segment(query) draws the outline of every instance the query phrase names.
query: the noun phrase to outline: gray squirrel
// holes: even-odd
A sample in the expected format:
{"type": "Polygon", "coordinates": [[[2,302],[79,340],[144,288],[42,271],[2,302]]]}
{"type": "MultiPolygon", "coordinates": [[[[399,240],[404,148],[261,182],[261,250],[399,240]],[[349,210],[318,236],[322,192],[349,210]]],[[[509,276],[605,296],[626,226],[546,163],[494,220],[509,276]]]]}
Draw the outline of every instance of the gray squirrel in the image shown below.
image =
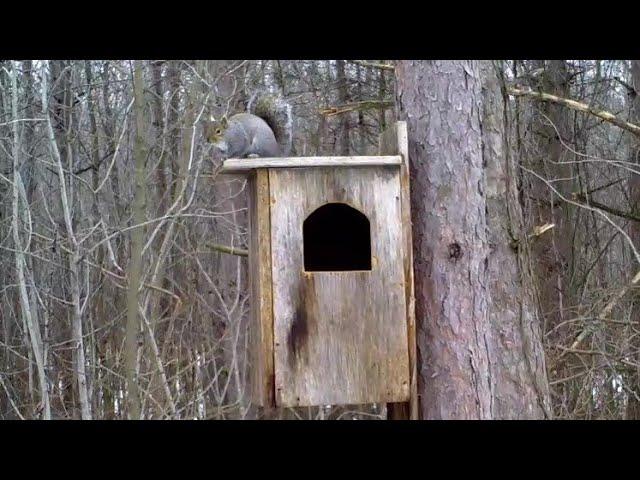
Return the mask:
{"type": "Polygon", "coordinates": [[[252,96],[247,106],[248,113],[238,113],[228,118],[224,115],[220,120],[210,119],[204,123],[203,132],[206,140],[214,145],[224,158],[271,157],[287,156],[291,152],[293,132],[293,119],[291,105],[281,97],[262,92],[258,92],[252,96]]]}

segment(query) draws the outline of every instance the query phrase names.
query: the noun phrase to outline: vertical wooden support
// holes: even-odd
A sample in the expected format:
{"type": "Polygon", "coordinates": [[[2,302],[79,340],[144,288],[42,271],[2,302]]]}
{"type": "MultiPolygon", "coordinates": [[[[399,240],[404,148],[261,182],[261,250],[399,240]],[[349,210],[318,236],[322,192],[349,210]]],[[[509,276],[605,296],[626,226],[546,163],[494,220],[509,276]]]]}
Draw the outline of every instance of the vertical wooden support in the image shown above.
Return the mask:
{"type": "Polygon", "coordinates": [[[249,188],[250,230],[250,251],[249,255],[250,283],[252,303],[251,308],[251,318],[253,325],[251,331],[257,336],[251,339],[252,365],[253,376],[252,380],[253,402],[265,408],[275,408],[274,387],[275,383],[273,341],[273,317],[271,251],[269,173],[267,169],[262,168],[257,170],[251,175],[249,188]]]}
{"type": "Polygon", "coordinates": [[[406,403],[387,403],[388,418],[396,420],[419,420],[419,410],[417,380],[417,359],[416,336],[414,280],[412,230],[410,203],[410,170],[408,150],[408,135],[406,122],[397,122],[394,126],[386,131],[380,136],[379,149],[379,155],[389,155],[400,154],[403,159],[400,175],[401,191],[401,202],[403,233],[403,240],[405,248],[404,262],[407,327],[410,375],[410,401],[406,403]]]}

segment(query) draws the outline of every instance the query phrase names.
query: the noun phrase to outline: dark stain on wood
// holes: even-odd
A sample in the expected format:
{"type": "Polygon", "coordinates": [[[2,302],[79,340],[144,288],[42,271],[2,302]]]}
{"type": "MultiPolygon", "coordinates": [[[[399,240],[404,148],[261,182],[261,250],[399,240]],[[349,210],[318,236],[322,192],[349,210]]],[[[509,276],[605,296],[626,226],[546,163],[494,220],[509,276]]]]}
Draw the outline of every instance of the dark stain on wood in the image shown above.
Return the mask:
{"type": "Polygon", "coordinates": [[[308,357],[307,352],[308,343],[310,318],[313,314],[313,299],[309,297],[308,292],[313,293],[312,282],[312,277],[304,276],[299,281],[297,305],[294,312],[294,317],[290,329],[288,337],[289,358],[292,366],[299,362],[303,361],[308,357]],[[305,285],[308,283],[312,285],[305,285]]]}
{"type": "Polygon", "coordinates": [[[272,371],[268,373],[268,390],[269,402],[267,402],[267,405],[271,406],[275,405],[276,392],[275,391],[275,372],[272,371]]]}
{"type": "Polygon", "coordinates": [[[295,361],[297,361],[302,350],[306,343],[308,335],[307,314],[305,311],[304,307],[299,305],[295,312],[288,339],[290,353],[290,357],[295,361]]]}

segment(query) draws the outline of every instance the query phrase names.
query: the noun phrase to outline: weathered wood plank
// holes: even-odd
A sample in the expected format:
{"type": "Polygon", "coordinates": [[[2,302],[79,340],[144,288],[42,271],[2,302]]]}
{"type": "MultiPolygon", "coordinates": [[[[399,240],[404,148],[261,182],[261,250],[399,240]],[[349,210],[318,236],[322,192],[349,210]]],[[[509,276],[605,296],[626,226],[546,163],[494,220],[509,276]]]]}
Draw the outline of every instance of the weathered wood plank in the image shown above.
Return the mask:
{"type": "Polygon", "coordinates": [[[268,170],[258,169],[251,175],[249,188],[250,232],[250,250],[249,259],[251,298],[252,298],[251,313],[252,323],[251,334],[256,336],[251,338],[250,344],[253,376],[252,381],[254,403],[267,408],[275,407],[274,390],[273,337],[273,323],[272,300],[270,219],[269,204],[269,180],[268,170]]]}
{"type": "Polygon", "coordinates": [[[417,384],[417,361],[414,282],[412,232],[410,201],[410,179],[407,126],[406,122],[398,122],[380,136],[379,153],[385,155],[400,153],[403,159],[400,175],[401,189],[401,200],[404,250],[404,269],[405,277],[406,313],[408,332],[408,340],[409,362],[411,374],[410,389],[410,402],[405,404],[389,404],[388,409],[390,419],[419,419],[419,410],[417,384]]]}
{"type": "Polygon", "coordinates": [[[265,158],[226,159],[224,162],[220,173],[235,173],[260,168],[267,168],[328,167],[326,166],[338,167],[373,166],[396,165],[402,165],[402,158],[399,154],[389,156],[336,156],[314,157],[287,157],[265,158]]]}
{"type": "Polygon", "coordinates": [[[278,406],[298,406],[332,404],[357,404],[381,402],[405,402],[409,400],[410,377],[407,333],[405,283],[403,261],[405,248],[401,222],[401,187],[397,167],[376,168],[329,168],[269,170],[272,236],[273,285],[274,336],[275,342],[276,402],[278,406]],[[345,203],[365,214],[370,220],[372,271],[305,272],[303,258],[303,221],[317,208],[329,202],[345,203]]]}

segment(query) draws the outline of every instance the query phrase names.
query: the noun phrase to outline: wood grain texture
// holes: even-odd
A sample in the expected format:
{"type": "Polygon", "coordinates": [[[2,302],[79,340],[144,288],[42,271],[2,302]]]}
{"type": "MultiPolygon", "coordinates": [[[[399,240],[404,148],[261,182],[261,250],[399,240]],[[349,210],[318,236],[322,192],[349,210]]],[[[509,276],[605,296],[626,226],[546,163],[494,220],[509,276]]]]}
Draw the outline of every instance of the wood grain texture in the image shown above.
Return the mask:
{"type": "Polygon", "coordinates": [[[272,291],[269,195],[269,175],[266,169],[258,169],[251,175],[249,187],[250,237],[250,250],[249,259],[251,296],[252,300],[251,313],[252,324],[250,343],[252,366],[253,403],[267,408],[275,406],[274,390],[273,339],[272,291]]]}
{"type": "Polygon", "coordinates": [[[380,402],[403,402],[409,400],[409,364],[406,313],[405,280],[403,264],[404,242],[401,221],[401,191],[398,167],[319,168],[269,170],[272,258],[276,388],[276,403],[280,406],[298,406],[332,404],[358,404],[380,402]],[[305,218],[320,206],[332,202],[345,203],[365,214],[370,221],[371,235],[372,270],[351,272],[304,272],[302,227],[305,218]]]}
{"type": "Polygon", "coordinates": [[[313,167],[345,167],[368,166],[402,165],[402,158],[398,155],[393,155],[389,156],[330,156],[308,157],[292,157],[229,159],[225,160],[220,173],[235,173],[260,168],[295,168],[300,167],[304,168],[313,167]]]}
{"type": "Polygon", "coordinates": [[[380,155],[390,155],[399,153],[403,159],[400,175],[402,220],[404,251],[403,265],[405,278],[406,313],[408,333],[408,345],[410,372],[410,402],[403,404],[392,404],[388,405],[389,418],[398,420],[409,419],[415,420],[419,419],[419,412],[417,378],[417,358],[416,335],[414,278],[413,263],[413,249],[410,196],[410,180],[407,125],[403,120],[395,124],[380,136],[379,149],[380,155]]]}

